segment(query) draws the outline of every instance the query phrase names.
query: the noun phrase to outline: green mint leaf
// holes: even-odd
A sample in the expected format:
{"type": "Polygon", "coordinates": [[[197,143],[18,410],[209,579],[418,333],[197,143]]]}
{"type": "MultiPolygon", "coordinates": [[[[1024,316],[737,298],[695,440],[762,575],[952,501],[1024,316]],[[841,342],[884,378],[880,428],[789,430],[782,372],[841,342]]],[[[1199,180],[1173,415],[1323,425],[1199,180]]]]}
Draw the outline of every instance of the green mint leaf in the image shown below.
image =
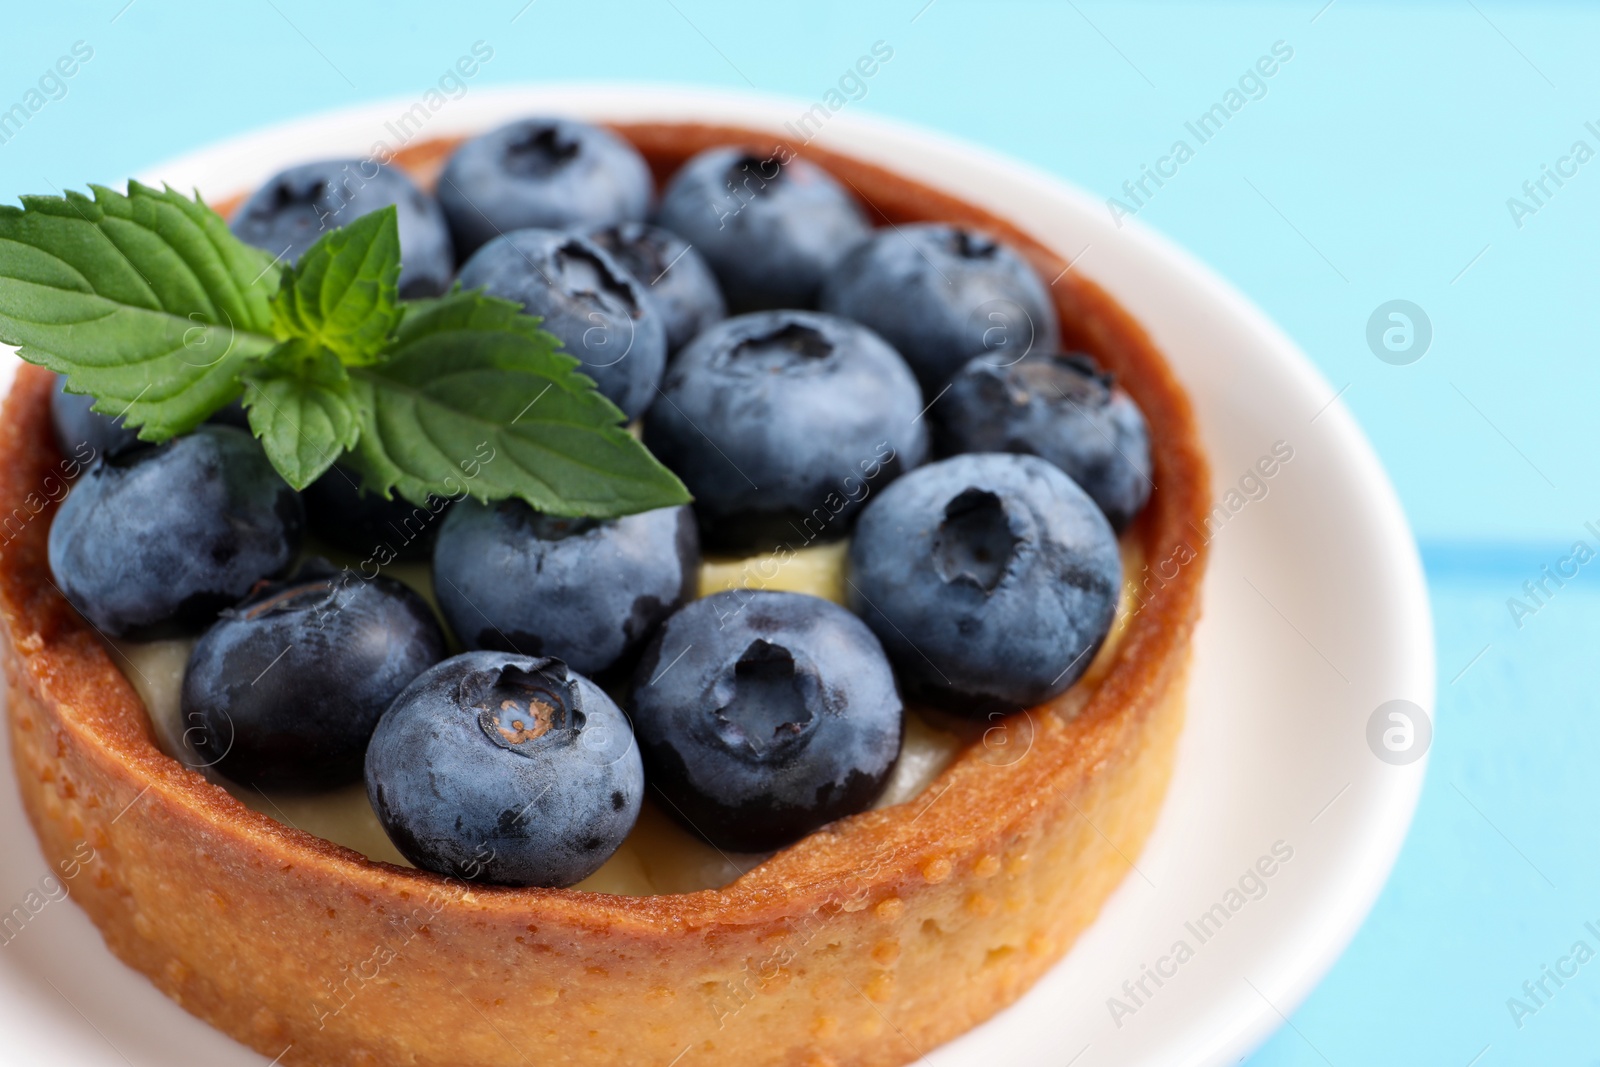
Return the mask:
{"type": "Polygon", "coordinates": [[[602,396],[555,339],[514,303],[462,291],[408,305],[398,301],[399,249],[395,211],[386,208],[325,236],[291,270],[234,237],[223,220],[197,198],[131,183],[126,194],[93,185],[91,194],[23,198],[22,207],[0,206],[0,341],[18,347],[23,358],[66,375],[69,390],[95,396],[95,411],[123,416],[152,442],[188,431],[244,391],[252,428],[276,469],[296,488],[305,488],[342,456],[359,469],[371,488],[423,503],[429,495],[520,498],[542,511],[565,516],[613,517],[689,501],[684,486],[624,429],[622,413],[602,396]]]}
{"type": "Polygon", "coordinates": [[[280,290],[271,300],[273,318],[279,337],[303,339],[331,352],[346,364],[357,365],[375,363],[401,317],[397,286],[401,268],[396,208],[389,206],[356,219],[348,225],[328,232],[306,251],[293,269],[284,274],[280,290]]]}
{"type": "Polygon", "coordinates": [[[325,472],[344,451],[355,446],[360,436],[362,423],[356,394],[345,366],[333,352],[297,338],[283,343],[264,359],[245,370],[243,378],[250,424],[274,467],[295,490],[301,490],[325,472]]]}
{"type": "Polygon", "coordinates": [[[523,313],[521,304],[493,296],[481,291],[464,291],[458,288],[443,297],[405,302],[404,316],[396,332],[396,345],[404,345],[414,339],[450,330],[498,331],[516,333],[552,350],[560,346],[559,340],[541,327],[539,317],[523,313]]]}
{"type": "Polygon", "coordinates": [[[362,472],[368,488],[387,494],[390,489],[419,504],[431,493],[449,497],[469,495],[482,500],[519,497],[536,509],[556,515],[606,518],[689,502],[685,487],[623,428],[623,414],[576,370],[579,361],[556,351],[554,338],[529,323],[507,319],[506,304],[475,293],[457,293],[414,310],[400,326],[397,345],[382,364],[349,369],[364,420],[359,443],[349,458],[362,472]]]}
{"type": "Polygon", "coordinates": [[[148,440],[158,441],[191,429],[239,394],[239,368],[274,345],[268,299],[280,273],[269,255],[234,238],[223,219],[198,199],[130,182],[127,194],[92,185],[92,197],[74,191],[58,197],[23,197],[21,208],[0,204],[0,341],[18,347],[21,358],[67,375],[69,390],[96,396],[95,411],[124,416],[148,440]]]}

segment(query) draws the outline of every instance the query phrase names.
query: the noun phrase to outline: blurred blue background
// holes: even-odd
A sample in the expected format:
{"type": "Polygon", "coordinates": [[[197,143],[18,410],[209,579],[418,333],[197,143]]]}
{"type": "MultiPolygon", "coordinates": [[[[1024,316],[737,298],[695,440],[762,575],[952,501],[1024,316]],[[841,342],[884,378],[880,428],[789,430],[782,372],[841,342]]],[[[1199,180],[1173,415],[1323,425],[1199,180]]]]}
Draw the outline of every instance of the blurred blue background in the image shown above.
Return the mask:
{"type": "Polygon", "coordinates": [[[1289,332],[1342,393],[1384,458],[1424,551],[1439,633],[1438,742],[1418,817],[1392,880],[1351,949],[1251,1064],[1600,1064],[1600,963],[1591,963],[1518,1028],[1505,1004],[1600,919],[1600,875],[1595,818],[1600,563],[1585,568],[1519,628],[1505,602],[1582,539],[1600,545],[1583,524],[1600,518],[1595,330],[1600,314],[1600,159],[1563,162],[1579,139],[1600,152],[1600,94],[1600,11],[1573,4],[1359,4],[1346,0],[1185,6],[1055,0],[819,0],[759,4],[726,0],[511,0],[357,5],[305,0],[247,0],[226,6],[183,0],[96,0],[68,5],[10,5],[0,43],[0,110],[14,102],[79,41],[93,50],[64,88],[0,146],[0,197],[124,179],[161,159],[263,124],[373,98],[416,95],[476,39],[496,50],[473,85],[549,80],[629,80],[757,89],[815,101],[876,40],[895,49],[865,98],[848,106],[941,130],[1015,156],[1106,198],[1152,163],[1276,41],[1294,52],[1254,99],[1137,213],[1227,277],[1289,332]],[[1399,366],[1377,359],[1366,341],[1368,317],[1389,299],[1414,301],[1432,322],[1433,343],[1421,361],[1399,366]],[[1522,188],[1559,166],[1569,174],[1533,200],[1522,188]]]}

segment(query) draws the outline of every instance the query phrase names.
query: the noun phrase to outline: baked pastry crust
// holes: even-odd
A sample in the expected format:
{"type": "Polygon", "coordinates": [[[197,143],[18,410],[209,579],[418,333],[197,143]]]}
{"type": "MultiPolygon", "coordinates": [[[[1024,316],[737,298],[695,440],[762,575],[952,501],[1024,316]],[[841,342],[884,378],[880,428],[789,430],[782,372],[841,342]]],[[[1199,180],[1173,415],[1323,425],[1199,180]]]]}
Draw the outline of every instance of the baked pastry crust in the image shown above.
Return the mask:
{"type": "MultiPolygon", "coordinates": [[[[915,1059],[1009,1005],[1066,951],[1127,873],[1158,816],[1182,725],[1185,672],[1204,568],[1208,475],[1189,401],[1143,329],[1105,293],[1012,223],[871,164],[809,146],[804,154],[849,183],[881,223],[934,219],[982,227],[1016,246],[1053,285],[1066,346],[1091,352],[1115,373],[1149,417],[1157,491],[1131,531],[1151,563],[1125,636],[1106,672],[1054,701],[998,723],[911,802],[842,820],[783,851],[722,890],[644,897],[473,885],[374,861],[258,814],[157,749],[145,710],[100,637],[61,597],[47,569],[47,531],[63,481],[48,416],[51,374],[21,367],[0,423],[0,594],[12,753],[24,804],[48,861],[65,865],[95,850],[71,888],[113,952],[192,1013],[284,1065],[642,1064],[691,1063],[892,1065],[915,1059]]],[[[773,135],[740,129],[660,124],[617,127],[646,154],[659,180],[701,148],[730,142],[769,147],[773,135]]],[[[454,144],[435,140],[408,151],[399,161],[427,181],[454,144]]]]}

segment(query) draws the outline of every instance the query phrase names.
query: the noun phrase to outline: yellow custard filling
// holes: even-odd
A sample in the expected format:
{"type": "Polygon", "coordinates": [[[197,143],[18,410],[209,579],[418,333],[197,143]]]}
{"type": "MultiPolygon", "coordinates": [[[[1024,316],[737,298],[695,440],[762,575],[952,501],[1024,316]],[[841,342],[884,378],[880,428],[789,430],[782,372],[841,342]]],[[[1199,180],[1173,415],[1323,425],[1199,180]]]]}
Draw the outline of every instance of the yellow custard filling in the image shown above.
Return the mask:
{"type": "MultiPolygon", "coordinates": [[[[148,642],[114,642],[122,668],[149,710],[157,743],[166,753],[201,771],[248,806],[279,821],[381,861],[410,866],[391,843],[371,807],[362,783],[319,794],[269,793],[210,773],[186,739],[180,696],[184,670],[196,638],[148,642]]],[[[679,893],[724,886],[762,861],[765,855],[726,853],[688,833],[646,800],[635,828],[610,860],[575,888],[624,895],[679,893]]],[[[735,588],[785,590],[845,602],[847,542],[835,542],[763,556],[703,561],[700,573],[700,596],[735,588]]],[[[956,722],[908,708],[902,753],[877,808],[905,802],[922,792],[966,745],[982,738],[986,724],[956,722]]],[[[1134,599],[1125,587],[1138,578],[1143,555],[1127,540],[1122,547],[1124,587],[1111,633],[1078,686],[1092,686],[1109,666],[1124,633],[1134,599]]],[[[423,563],[385,567],[385,573],[413,587],[433,605],[429,568],[423,563]]]]}

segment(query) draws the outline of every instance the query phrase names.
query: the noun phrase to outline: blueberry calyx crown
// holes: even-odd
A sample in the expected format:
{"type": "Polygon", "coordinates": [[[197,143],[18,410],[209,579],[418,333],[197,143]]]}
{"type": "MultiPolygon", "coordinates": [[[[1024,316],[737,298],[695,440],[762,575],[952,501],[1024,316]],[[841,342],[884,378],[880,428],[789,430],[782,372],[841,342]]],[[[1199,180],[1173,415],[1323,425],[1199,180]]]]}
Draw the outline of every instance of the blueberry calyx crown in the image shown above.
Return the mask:
{"type": "Polygon", "coordinates": [[[808,739],[818,718],[815,711],[820,689],[815,672],[796,662],[793,653],[783,645],[757,638],[748,645],[717,689],[731,692],[713,712],[718,736],[730,750],[760,760],[771,760],[785,755],[808,739]]]}
{"type": "Polygon", "coordinates": [[[512,665],[474,672],[466,676],[460,684],[460,706],[478,710],[479,726],[492,743],[532,759],[540,739],[572,739],[581,734],[585,723],[581,693],[576,679],[560,659],[536,659],[528,670],[512,665]]]}
{"type": "Polygon", "coordinates": [[[642,310],[633,288],[627,279],[617,275],[607,263],[589,249],[582,240],[575,238],[560,245],[555,251],[553,257],[563,287],[573,297],[586,298],[606,309],[622,310],[632,318],[640,317],[642,310]]]}
{"type": "Polygon", "coordinates": [[[674,265],[677,260],[667,257],[668,245],[659,237],[653,236],[645,223],[625,222],[587,233],[587,239],[600,247],[614,258],[639,281],[653,287],[674,265]]]}
{"type": "Polygon", "coordinates": [[[1003,578],[1023,539],[1015,530],[1002,498],[990,491],[969,487],[950,500],[944,510],[944,518],[933,536],[932,555],[935,568],[946,583],[971,585],[986,594],[992,592],[1003,578]]]}
{"type": "Polygon", "coordinates": [[[971,260],[995,258],[1000,246],[996,242],[984,235],[976,232],[958,228],[950,230],[948,239],[950,252],[959,258],[971,260]]]}
{"type": "Polygon", "coordinates": [[[273,186],[270,199],[261,205],[259,209],[252,212],[252,216],[267,217],[280,213],[289,208],[316,205],[329,190],[327,180],[320,178],[316,178],[297,186],[291,181],[280,178],[273,186]]]}
{"type": "Polygon", "coordinates": [[[729,349],[728,359],[735,364],[754,364],[775,373],[784,370],[803,366],[812,360],[823,361],[835,353],[835,345],[823,332],[810,325],[798,322],[788,322],[777,328],[742,339],[729,349]]]}
{"type": "MultiPolygon", "coordinates": [[[[1079,407],[1097,409],[1107,406],[1112,398],[1116,376],[1101,369],[1092,358],[1079,354],[1069,354],[1038,360],[1024,361],[1017,365],[1017,374],[1023,383],[1048,403],[1067,403],[1079,407]]],[[[1027,404],[1029,397],[1025,391],[1017,399],[1018,404],[1027,404]]]]}
{"type": "Polygon", "coordinates": [[[747,152],[735,159],[728,167],[726,174],[727,185],[730,191],[741,185],[756,197],[768,195],[769,187],[781,181],[785,175],[784,161],[774,154],[764,156],[747,152]],[[752,186],[750,178],[755,178],[752,186]]]}
{"type": "Polygon", "coordinates": [[[274,214],[289,208],[297,208],[302,205],[314,205],[328,189],[328,183],[321,181],[314,181],[297,189],[288,182],[282,181],[272,188],[272,199],[269,204],[270,210],[260,214],[274,214]]]}
{"type": "Polygon", "coordinates": [[[541,177],[556,171],[576,157],[582,149],[578,139],[564,135],[557,124],[539,126],[508,142],[504,150],[508,170],[524,176],[541,177]]]}

